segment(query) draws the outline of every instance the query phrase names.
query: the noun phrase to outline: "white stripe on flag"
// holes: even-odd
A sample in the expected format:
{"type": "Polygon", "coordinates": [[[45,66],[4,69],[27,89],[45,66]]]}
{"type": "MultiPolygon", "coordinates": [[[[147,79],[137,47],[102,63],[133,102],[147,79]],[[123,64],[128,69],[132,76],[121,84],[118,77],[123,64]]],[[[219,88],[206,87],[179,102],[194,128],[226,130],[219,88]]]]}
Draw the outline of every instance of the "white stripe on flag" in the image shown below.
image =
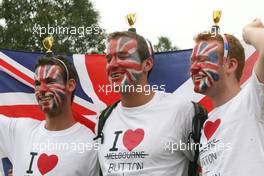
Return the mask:
{"type": "Polygon", "coordinates": [[[31,105],[38,104],[35,97],[35,94],[29,93],[1,93],[0,96],[0,106],[6,106],[11,105],[9,106],[16,105],[31,105]]]}
{"type": "MultiPolygon", "coordinates": [[[[22,65],[18,63],[6,55],[4,53],[0,52],[0,59],[2,59],[10,65],[14,67],[18,70],[22,72],[29,77],[33,79],[34,79],[34,74],[33,72],[22,65]]],[[[19,77],[13,73],[6,69],[0,66],[0,70],[4,71],[5,72],[16,79],[24,84],[28,85],[28,86],[33,88],[33,86],[29,83],[24,80],[24,79],[19,77]]]]}
{"type": "Polygon", "coordinates": [[[86,106],[90,108],[94,111],[98,113],[103,109],[106,108],[106,104],[98,98],[97,94],[95,93],[91,79],[86,67],[85,59],[85,55],[76,54],[74,55],[73,56],[73,62],[75,66],[80,80],[80,84],[84,92],[90,97],[91,97],[94,103],[93,104],[80,98],[79,98],[76,100],[80,102],[80,104],[84,104],[86,106]]]}

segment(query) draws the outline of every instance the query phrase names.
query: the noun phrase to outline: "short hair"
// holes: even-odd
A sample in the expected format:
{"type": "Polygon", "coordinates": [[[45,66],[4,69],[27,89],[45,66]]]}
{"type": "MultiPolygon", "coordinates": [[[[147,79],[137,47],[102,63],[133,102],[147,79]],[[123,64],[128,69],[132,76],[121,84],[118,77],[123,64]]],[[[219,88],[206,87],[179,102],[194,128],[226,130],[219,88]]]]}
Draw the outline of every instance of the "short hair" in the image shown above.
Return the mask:
{"type": "MultiPolygon", "coordinates": [[[[244,66],[245,64],[245,54],[244,49],[242,45],[238,39],[234,36],[229,34],[224,34],[227,40],[228,44],[228,58],[234,58],[237,60],[238,64],[238,66],[235,72],[236,77],[238,81],[239,81],[242,75],[244,66]]],[[[200,42],[201,41],[217,41],[224,45],[224,42],[222,36],[219,34],[205,32],[203,33],[199,33],[194,39],[196,43],[200,42]]],[[[224,54],[222,50],[221,53],[222,58],[224,54]]]]}
{"type": "MultiPolygon", "coordinates": [[[[74,79],[76,82],[77,84],[78,79],[78,75],[75,67],[72,63],[67,60],[66,56],[63,56],[60,55],[56,56],[41,56],[38,60],[36,65],[35,66],[35,71],[39,66],[48,65],[57,65],[62,69],[62,73],[63,79],[65,83],[66,84],[68,80],[66,79],[74,79]]],[[[73,101],[76,89],[75,87],[75,89],[72,93],[71,98],[71,102],[73,101]]]]}
{"type": "MultiPolygon", "coordinates": [[[[138,51],[141,63],[148,58],[152,58],[154,61],[154,55],[153,48],[150,42],[146,40],[143,36],[140,35],[135,32],[131,31],[116,31],[118,32],[114,32],[110,34],[109,33],[108,40],[106,41],[110,42],[110,40],[115,39],[117,39],[121,37],[128,37],[134,39],[136,39],[137,43],[137,51],[138,51]]],[[[152,69],[148,72],[148,77],[152,70],[152,69]]]]}

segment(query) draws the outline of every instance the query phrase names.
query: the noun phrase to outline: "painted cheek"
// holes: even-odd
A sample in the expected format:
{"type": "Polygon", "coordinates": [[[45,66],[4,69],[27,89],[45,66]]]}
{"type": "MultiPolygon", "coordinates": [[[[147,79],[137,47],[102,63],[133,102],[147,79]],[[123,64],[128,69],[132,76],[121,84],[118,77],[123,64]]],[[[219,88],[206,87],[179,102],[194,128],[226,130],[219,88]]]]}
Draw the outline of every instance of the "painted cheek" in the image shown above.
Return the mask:
{"type": "Polygon", "coordinates": [[[56,106],[61,106],[63,102],[63,101],[65,98],[65,94],[61,93],[60,93],[56,91],[54,94],[55,96],[54,95],[55,100],[54,98],[54,104],[55,102],[56,106]]]}
{"type": "Polygon", "coordinates": [[[218,72],[219,66],[213,63],[208,62],[206,63],[201,63],[193,64],[192,69],[192,75],[201,76],[203,76],[203,78],[196,80],[195,81],[193,77],[194,87],[194,91],[199,93],[203,92],[214,84],[214,82],[219,80],[219,74],[218,72]],[[199,74],[201,72],[204,74],[199,74]],[[199,66],[199,70],[198,68],[199,66]],[[194,69],[195,68],[197,69],[194,69]]]}
{"type": "Polygon", "coordinates": [[[202,67],[203,72],[204,72],[208,75],[208,79],[212,81],[218,81],[219,79],[219,70],[220,66],[216,64],[212,63],[207,63],[209,64],[203,64],[202,67]]]}

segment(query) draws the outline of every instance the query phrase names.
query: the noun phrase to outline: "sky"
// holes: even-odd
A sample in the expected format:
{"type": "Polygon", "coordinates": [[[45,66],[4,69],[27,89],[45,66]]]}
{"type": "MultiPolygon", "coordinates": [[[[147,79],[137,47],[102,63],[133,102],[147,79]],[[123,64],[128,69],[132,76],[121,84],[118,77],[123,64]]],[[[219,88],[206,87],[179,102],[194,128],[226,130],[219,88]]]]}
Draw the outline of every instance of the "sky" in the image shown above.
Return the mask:
{"type": "Polygon", "coordinates": [[[222,10],[222,16],[219,24],[222,33],[227,33],[235,35],[237,38],[242,39],[242,28],[257,17],[264,20],[264,3],[260,0],[244,0],[240,1],[236,0],[181,0],[183,1],[175,0],[141,0],[90,0],[93,2],[94,6],[100,13],[100,24],[108,32],[127,30],[129,28],[125,16],[129,13],[137,13],[137,19],[134,27],[136,28],[138,33],[150,40],[153,44],[157,43],[159,35],[169,37],[172,41],[173,45],[180,47],[180,49],[188,49],[193,47],[193,37],[198,33],[207,30],[209,30],[214,23],[212,18],[214,10],[222,10]]]}
{"type": "MultiPolygon", "coordinates": [[[[238,38],[242,40],[242,28],[244,26],[258,17],[264,21],[264,3],[259,0],[241,0],[243,1],[234,0],[156,0],[90,0],[100,15],[100,24],[108,33],[118,31],[126,30],[129,28],[125,16],[129,13],[137,13],[137,19],[134,27],[136,28],[138,33],[149,39],[155,45],[158,41],[158,37],[165,36],[171,39],[172,43],[182,49],[188,49],[193,47],[193,37],[198,33],[206,30],[210,30],[211,26],[214,24],[212,16],[214,10],[222,10],[222,16],[219,24],[222,33],[227,33],[235,35],[238,38]]],[[[0,23],[4,23],[1,20],[0,23]]]]}

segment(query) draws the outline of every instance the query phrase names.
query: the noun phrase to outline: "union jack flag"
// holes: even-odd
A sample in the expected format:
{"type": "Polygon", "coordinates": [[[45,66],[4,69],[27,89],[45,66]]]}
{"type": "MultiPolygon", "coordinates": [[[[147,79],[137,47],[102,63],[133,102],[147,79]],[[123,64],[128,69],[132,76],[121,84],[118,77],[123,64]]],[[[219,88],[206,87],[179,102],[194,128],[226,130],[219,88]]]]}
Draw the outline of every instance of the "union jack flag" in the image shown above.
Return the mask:
{"type": "MultiPolygon", "coordinates": [[[[18,51],[4,49],[0,49],[0,113],[12,118],[26,117],[40,120],[44,120],[44,115],[40,110],[35,98],[34,89],[34,66],[37,60],[43,53],[22,52],[18,51]]],[[[107,78],[106,71],[106,60],[104,55],[91,54],[81,55],[76,54],[67,56],[69,61],[73,62],[77,70],[79,76],[79,80],[73,105],[73,110],[76,115],[77,120],[85,125],[94,131],[96,116],[106,107],[119,99],[119,95],[117,93],[111,92],[107,94],[103,91],[102,87],[110,84],[107,78]]],[[[187,100],[199,102],[206,107],[210,112],[213,108],[209,98],[203,95],[194,93],[193,88],[193,84],[189,74],[190,64],[190,56],[193,50],[189,49],[180,51],[156,53],[154,60],[154,67],[149,78],[150,85],[164,85],[165,91],[175,94],[175,97],[187,100]]],[[[251,74],[252,69],[258,55],[254,48],[244,44],[246,55],[246,63],[243,75],[241,79],[242,87],[251,74]]]]}

